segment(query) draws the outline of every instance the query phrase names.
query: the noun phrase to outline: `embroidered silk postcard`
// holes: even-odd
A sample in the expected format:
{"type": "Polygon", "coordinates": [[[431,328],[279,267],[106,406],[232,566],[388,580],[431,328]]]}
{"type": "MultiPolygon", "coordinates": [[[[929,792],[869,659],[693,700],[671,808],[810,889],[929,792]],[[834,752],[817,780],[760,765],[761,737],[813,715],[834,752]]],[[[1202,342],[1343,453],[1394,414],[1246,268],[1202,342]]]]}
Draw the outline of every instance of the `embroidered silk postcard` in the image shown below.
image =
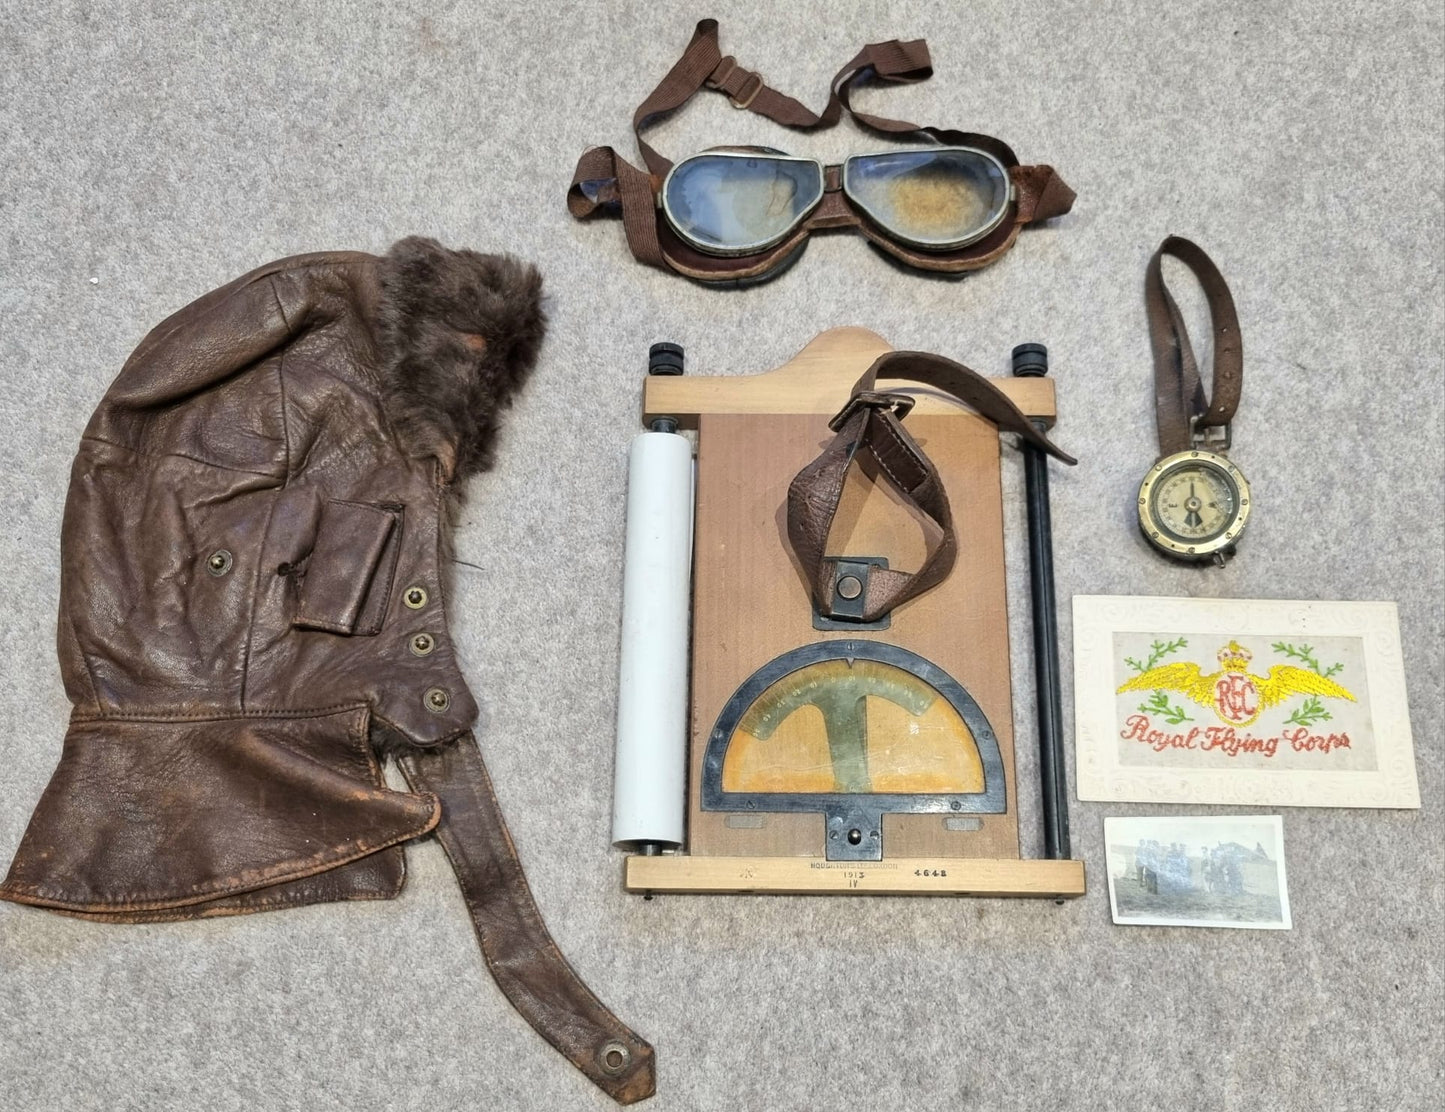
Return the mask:
{"type": "Polygon", "coordinates": [[[1212,804],[1419,808],[1396,608],[1393,602],[1333,602],[1078,596],[1073,599],[1077,775],[1079,799],[1212,804]]]}

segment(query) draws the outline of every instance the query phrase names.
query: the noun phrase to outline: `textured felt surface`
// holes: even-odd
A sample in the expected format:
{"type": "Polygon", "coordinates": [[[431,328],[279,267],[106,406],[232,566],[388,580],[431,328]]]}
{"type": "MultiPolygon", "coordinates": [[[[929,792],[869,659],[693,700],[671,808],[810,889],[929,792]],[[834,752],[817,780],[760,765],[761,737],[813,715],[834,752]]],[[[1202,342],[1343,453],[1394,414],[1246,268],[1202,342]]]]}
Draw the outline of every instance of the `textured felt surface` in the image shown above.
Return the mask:
{"type": "MultiPolygon", "coordinates": [[[[0,600],[0,717],[8,763],[0,809],[0,859],[8,859],[57,758],[67,712],[53,652],[58,533],[69,462],[88,413],[144,331],[193,297],[272,257],[329,247],[380,250],[406,232],[533,258],[547,275],[552,329],[538,374],[510,419],[496,472],[475,482],[459,546],[453,634],[481,704],[483,747],[542,909],[564,952],[605,1001],[658,1046],[660,1109],[1427,1108],[1442,1079],[1442,512],[1442,14],[1438,3],[772,4],[305,4],[242,4],[7,3],[0,13],[0,600]],[[1086,593],[1398,599],[1424,807],[1420,812],[1288,811],[1284,818],[1295,929],[1272,933],[1112,927],[1102,869],[1102,817],[1167,809],[1073,804],[1074,846],[1092,871],[1091,893],[1078,902],[627,897],[608,835],[625,462],[649,342],[680,341],[697,373],[750,373],[780,364],[822,327],[865,324],[899,346],[939,351],[1000,375],[1016,342],[1046,341],[1060,386],[1059,440],[1083,462],[1052,474],[1066,677],[1069,597],[1086,593]],[[573,223],[562,202],[575,157],[591,142],[631,151],[629,115],[708,13],[722,19],[723,48],[816,107],[834,70],[867,40],[927,36],[938,76],[918,87],[858,94],[871,111],[1002,136],[1026,162],[1052,162],[1080,195],[1073,214],[1024,235],[1003,262],[961,282],[922,279],[886,265],[856,237],[823,237],[776,283],[742,292],[712,291],[632,263],[617,222],[573,223]],[[1130,522],[1137,479],[1155,456],[1141,278],[1150,251],[1169,232],[1195,237],[1223,267],[1241,308],[1247,370],[1233,456],[1256,482],[1255,516],[1239,558],[1224,572],[1175,567],[1150,554],[1130,522]]],[[[189,924],[107,927],[0,904],[0,1109],[601,1109],[609,1103],[527,1028],[488,979],[444,858],[424,845],[399,900],[189,924]]],[[[847,126],[818,136],[792,135],[709,94],[656,132],[658,147],[677,156],[715,142],[760,142],[832,158],[873,142],[847,126]]],[[[1023,784],[1030,783],[1031,685],[1020,466],[1007,450],[1014,672],[1023,784]]],[[[1027,851],[1038,851],[1034,793],[1020,798],[1027,851]]]]}

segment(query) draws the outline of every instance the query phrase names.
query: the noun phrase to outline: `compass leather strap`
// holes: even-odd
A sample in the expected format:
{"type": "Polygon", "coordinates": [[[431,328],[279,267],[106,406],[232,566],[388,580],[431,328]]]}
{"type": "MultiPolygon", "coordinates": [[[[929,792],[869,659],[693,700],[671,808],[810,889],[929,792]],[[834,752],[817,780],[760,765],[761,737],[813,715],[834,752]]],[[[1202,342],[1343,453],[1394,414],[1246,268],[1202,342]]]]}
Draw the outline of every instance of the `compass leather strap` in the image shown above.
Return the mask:
{"type": "Polygon", "coordinates": [[[860,622],[872,622],[942,581],[951,571],[957,555],[957,542],[947,496],[936,467],[901,424],[914,402],[910,394],[877,391],[877,380],[904,380],[923,384],[974,409],[1002,431],[1017,433],[1035,446],[1071,465],[1077,461],[1052,443],[995,384],[968,367],[938,355],[899,350],[881,355],[855,384],[843,409],[829,422],[836,435],[820,455],[795,476],[788,493],[788,539],[808,581],[815,605],[822,616],[839,619],[847,613],[837,558],[825,555],[829,532],[837,512],[849,467],[860,454],[929,525],[930,543],[923,565],[913,573],[874,567],[867,578],[860,622]]]}
{"type": "Polygon", "coordinates": [[[1155,368],[1156,415],[1161,453],[1164,457],[1196,447],[1228,447],[1228,427],[1239,402],[1242,377],[1242,341],[1234,302],[1228,285],[1208,255],[1192,241],[1176,236],[1166,238],[1151,258],[1146,271],[1145,301],[1155,368]],[[1206,394],[1183,318],[1162,277],[1162,258],[1167,255],[1180,260],[1195,274],[1207,298],[1213,330],[1212,402],[1206,394]],[[1223,429],[1223,435],[1210,439],[1204,434],[1207,429],[1223,429]]]}
{"type": "Polygon", "coordinates": [[[468,734],[451,744],[408,752],[397,761],[413,790],[434,793],[440,800],[443,814],[435,830],[457,876],[486,963],[502,992],[532,1027],[614,1100],[625,1105],[649,1097],[655,1089],[653,1048],[612,1014],[573,971],[546,929],[527,882],[474,737],[468,734]]]}

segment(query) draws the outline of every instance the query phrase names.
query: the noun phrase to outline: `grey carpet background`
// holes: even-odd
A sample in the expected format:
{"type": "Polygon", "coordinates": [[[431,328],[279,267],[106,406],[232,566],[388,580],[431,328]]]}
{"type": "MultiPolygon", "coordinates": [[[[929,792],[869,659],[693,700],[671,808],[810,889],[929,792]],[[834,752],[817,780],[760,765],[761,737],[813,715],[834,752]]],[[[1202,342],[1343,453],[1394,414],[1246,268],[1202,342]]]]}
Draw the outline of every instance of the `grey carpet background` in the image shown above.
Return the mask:
{"type": "MultiPolygon", "coordinates": [[[[0,729],[8,761],[0,807],[0,859],[8,860],[57,758],[67,713],[52,650],[59,524],[70,457],[89,412],[145,330],[190,299],[271,258],[305,250],[385,247],[407,232],[534,259],[547,275],[552,328],[539,371],[508,423],[497,471],[472,484],[452,626],[482,712],[483,747],[541,907],[563,950],[603,999],[658,1046],[659,1109],[1416,1109],[1442,1080],[1442,648],[1442,484],[1442,15],[1439,3],[867,3],[301,5],[261,0],[248,4],[8,3],[0,14],[0,662],[0,729]],[[1015,342],[1047,342],[1060,388],[1059,441],[1084,462],[1052,476],[1067,677],[1069,598],[1076,593],[1398,599],[1424,808],[1420,812],[1285,811],[1293,931],[1273,933],[1112,927],[1102,865],[1102,816],[1170,809],[1074,803],[1074,847],[1090,866],[1091,894],[1076,902],[627,897],[608,835],[625,462],[649,342],[684,342],[694,373],[744,374],[777,366],[822,328],[851,322],[999,375],[1015,342]],[[888,267],[855,237],[819,237],[793,272],[746,292],[711,291],[632,263],[617,222],[573,223],[562,202],[576,156],[591,143],[632,151],[629,115],[708,13],[721,18],[724,49],[816,107],[831,75],[864,41],[927,36],[937,73],[925,86],[858,94],[866,110],[1004,137],[1026,162],[1052,162],[1080,195],[1073,214],[1025,234],[1006,260],[961,282],[926,280],[888,267]],[[1155,455],[1141,277],[1150,252],[1167,232],[1195,237],[1224,269],[1241,309],[1247,370],[1234,456],[1256,484],[1256,513],[1239,558],[1224,572],[1175,567],[1150,554],[1129,521],[1135,484],[1155,455]]],[[[443,856],[423,845],[399,900],[190,924],[111,927],[0,904],[0,1109],[604,1109],[609,1103],[525,1026],[488,979],[443,856]]],[[[873,142],[847,126],[814,137],[790,134],[709,94],[657,132],[657,147],[678,157],[714,142],[760,142],[833,158],[873,142]]],[[[1028,605],[1018,453],[1008,451],[1012,625],[1022,784],[1033,776],[1028,605]]],[[[1025,845],[1038,852],[1034,793],[1022,794],[1025,845]]]]}

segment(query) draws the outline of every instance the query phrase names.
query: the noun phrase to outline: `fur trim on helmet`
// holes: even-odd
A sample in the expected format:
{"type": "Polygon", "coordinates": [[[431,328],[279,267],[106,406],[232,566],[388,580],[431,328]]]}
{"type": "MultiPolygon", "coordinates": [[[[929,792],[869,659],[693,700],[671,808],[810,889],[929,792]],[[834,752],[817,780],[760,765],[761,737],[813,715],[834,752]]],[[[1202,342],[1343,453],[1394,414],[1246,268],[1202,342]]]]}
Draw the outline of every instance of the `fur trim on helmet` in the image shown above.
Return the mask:
{"type": "Polygon", "coordinates": [[[468,250],[449,250],[431,238],[411,237],[398,241],[381,261],[379,273],[382,295],[379,322],[383,402],[407,452],[417,457],[436,457],[449,481],[460,481],[491,466],[500,415],[510,404],[533,367],[547,322],[541,306],[541,277],[535,268],[507,255],[485,255],[468,250]]]}

